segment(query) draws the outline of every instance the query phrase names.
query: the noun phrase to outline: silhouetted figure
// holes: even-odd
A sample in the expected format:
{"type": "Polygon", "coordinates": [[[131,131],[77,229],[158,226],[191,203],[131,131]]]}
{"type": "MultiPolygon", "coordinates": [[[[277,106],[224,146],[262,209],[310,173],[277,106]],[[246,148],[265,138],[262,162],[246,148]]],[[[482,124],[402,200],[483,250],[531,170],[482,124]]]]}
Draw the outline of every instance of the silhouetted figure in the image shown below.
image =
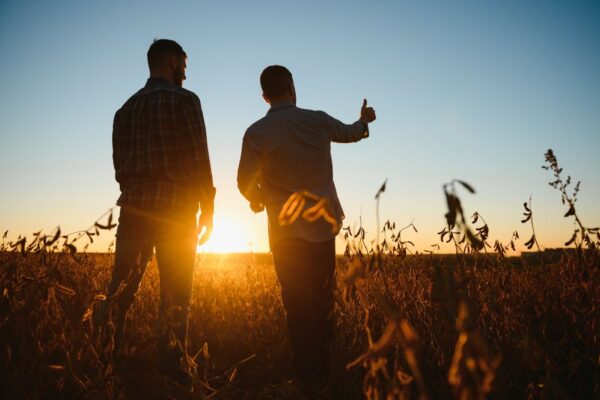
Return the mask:
{"type": "Polygon", "coordinates": [[[161,39],[153,42],[147,53],[150,76],[145,86],[133,95],[115,114],[113,132],[113,159],[116,178],[122,191],[117,203],[121,208],[116,242],[115,263],[108,289],[108,297],[115,295],[116,309],[115,351],[119,347],[128,310],[138,289],[150,256],[155,247],[160,277],[160,314],[158,352],[160,366],[165,375],[189,388],[192,382],[192,373],[181,361],[187,350],[187,323],[192,286],[192,279],[199,231],[206,229],[199,242],[205,242],[211,234],[213,222],[214,190],[204,122],[199,98],[192,92],[182,88],[185,73],[187,56],[180,45],[171,40],[161,39]],[[198,202],[201,208],[201,214],[196,225],[198,202]],[[169,332],[175,337],[177,341],[169,340],[169,332]]]}
{"type": "Polygon", "coordinates": [[[331,142],[345,143],[358,141],[369,136],[367,124],[375,119],[375,111],[363,102],[360,119],[351,125],[346,125],[323,112],[296,108],[296,93],[291,73],[283,66],[269,66],[261,74],[260,81],[263,92],[263,97],[270,106],[267,115],[250,126],[245,133],[238,173],[238,186],[241,192],[248,200],[253,211],[260,212],[266,206],[269,223],[269,239],[276,271],[282,290],[282,299],[287,315],[288,329],[294,354],[293,366],[300,382],[321,383],[329,378],[329,342],[333,335],[333,322],[332,318],[335,260],[335,237],[344,217],[333,180],[332,163],[330,151],[331,142]],[[278,225],[278,217],[283,205],[292,193],[305,190],[327,200],[331,212],[338,222],[337,231],[332,231],[331,225],[321,219],[311,223],[300,218],[291,225],[283,226],[278,225]]]}

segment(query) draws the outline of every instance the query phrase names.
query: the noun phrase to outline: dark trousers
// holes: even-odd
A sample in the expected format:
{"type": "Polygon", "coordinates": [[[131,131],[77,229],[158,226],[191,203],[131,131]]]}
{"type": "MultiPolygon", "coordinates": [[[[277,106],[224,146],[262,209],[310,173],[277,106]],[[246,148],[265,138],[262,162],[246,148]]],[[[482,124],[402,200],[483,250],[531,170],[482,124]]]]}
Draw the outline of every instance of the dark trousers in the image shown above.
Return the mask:
{"type": "Polygon", "coordinates": [[[309,242],[299,238],[288,238],[277,242],[272,249],[274,264],[278,279],[281,285],[283,305],[286,311],[289,336],[294,354],[293,366],[297,375],[300,380],[323,380],[328,378],[329,370],[329,342],[333,337],[334,324],[333,315],[333,301],[335,258],[335,239],[317,243],[309,242]]]}
{"type": "Polygon", "coordinates": [[[180,357],[187,351],[187,323],[192,287],[193,270],[195,262],[197,237],[195,215],[191,213],[181,214],[163,211],[122,208],[117,231],[114,269],[107,291],[108,297],[114,296],[113,303],[117,312],[114,338],[116,351],[120,344],[127,313],[133,301],[145,271],[147,263],[155,246],[160,279],[160,308],[158,344],[159,356],[164,366],[178,366],[180,357]]]}

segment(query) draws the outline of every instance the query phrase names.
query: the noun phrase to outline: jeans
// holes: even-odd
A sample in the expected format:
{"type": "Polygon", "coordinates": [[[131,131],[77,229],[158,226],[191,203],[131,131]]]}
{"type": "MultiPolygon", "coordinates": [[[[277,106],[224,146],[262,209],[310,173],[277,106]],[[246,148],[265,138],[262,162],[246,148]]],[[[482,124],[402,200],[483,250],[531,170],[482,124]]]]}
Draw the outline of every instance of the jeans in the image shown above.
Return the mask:
{"type": "Polygon", "coordinates": [[[197,236],[195,215],[191,213],[179,214],[172,212],[152,210],[143,210],[125,207],[121,209],[116,239],[115,262],[107,292],[109,298],[114,296],[111,302],[116,306],[116,325],[114,335],[114,349],[119,349],[128,310],[133,302],[146,268],[147,263],[155,247],[160,279],[160,319],[158,337],[158,354],[164,367],[177,367],[183,354],[187,352],[187,325],[192,287],[193,271],[195,263],[197,236]]]}
{"type": "Polygon", "coordinates": [[[286,238],[276,243],[272,249],[275,268],[281,287],[283,304],[286,311],[289,336],[294,354],[293,367],[299,379],[303,381],[326,380],[329,374],[329,343],[333,336],[334,327],[333,312],[334,299],[335,243],[334,239],[324,242],[314,243],[298,238],[286,238]]]}

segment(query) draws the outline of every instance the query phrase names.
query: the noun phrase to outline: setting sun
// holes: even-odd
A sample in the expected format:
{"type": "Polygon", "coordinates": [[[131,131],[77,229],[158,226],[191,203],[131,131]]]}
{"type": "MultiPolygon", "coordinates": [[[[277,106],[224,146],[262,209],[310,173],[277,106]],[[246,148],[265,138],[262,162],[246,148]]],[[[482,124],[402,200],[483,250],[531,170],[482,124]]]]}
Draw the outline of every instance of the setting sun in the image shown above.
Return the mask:
{"type": "Polygon", "coordinates": [[[231,219],[219,215],[215,215],[214,220],[214,228],[211,236],[207,243],[197,247],[197,252],[224,253],[246,252],[250,251],[250,239],[244,226],[231,219]]]}

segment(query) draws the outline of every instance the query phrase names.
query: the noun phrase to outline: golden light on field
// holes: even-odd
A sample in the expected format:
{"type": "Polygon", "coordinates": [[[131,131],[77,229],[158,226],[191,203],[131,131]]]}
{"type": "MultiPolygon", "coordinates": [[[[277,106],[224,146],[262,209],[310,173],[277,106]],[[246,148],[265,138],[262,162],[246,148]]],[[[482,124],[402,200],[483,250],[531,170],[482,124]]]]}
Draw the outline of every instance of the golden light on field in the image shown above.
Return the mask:
{"type": "Polygon", "coordinates": [[[197,252],[225,253],[250,252],[250,237],[243,225],[228,217],[219,215],[215,215],[214,220],[214,228],[211,236],[207,243],[197,247],[197,252]]]}

